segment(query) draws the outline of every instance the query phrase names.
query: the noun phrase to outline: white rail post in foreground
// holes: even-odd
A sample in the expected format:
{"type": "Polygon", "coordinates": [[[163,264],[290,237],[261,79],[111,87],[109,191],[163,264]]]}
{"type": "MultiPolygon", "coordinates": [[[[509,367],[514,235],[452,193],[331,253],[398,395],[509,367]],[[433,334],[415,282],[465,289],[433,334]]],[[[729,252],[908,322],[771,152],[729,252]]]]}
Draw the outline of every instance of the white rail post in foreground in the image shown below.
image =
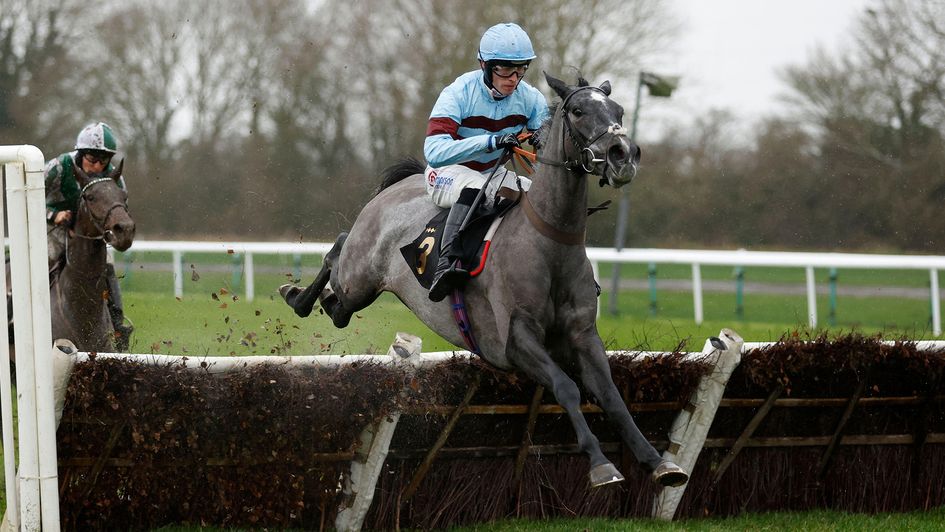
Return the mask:
{"type": "MultiPolygon", "coordinates": [[[[4,516],[3,529],[19,530],[19,522],[16,474],[16,459],[12,407],[12,385],[10,367],[9,335],[7,327],[1,324],[8,323],[9,317],[6,304],[2,304],[0,310],[0,371],[0,394],[2,394],[2,427],[4,458],[4,474],[7,511],[4,516]]],[[[6,284],[6,274],[0,277],[0,291],[5,297],[8,292],[8,288],[6,284]]],[[[9,174],[16,171],[22,171],[19,165],[7,164],[5,172],[9,174]]],[[[4,220],[4,202],[0,200],[0,223],[4,220]]]]}
{"type": "MultiPolygon", "coordinates": [[[[55,403],[53,395],[53,370],[48,346],[52,344],[51,336],[45,208],[44,158],[41,151],[33,146],[0,146],[0,163],[16,162],[21,164],[7,165],[6,187],[10,236],[10,250],[17,360],[18,423],[19,448],[18,501],[21,530],[57,531],[60,527],[56,444],[55,403]]],[[[3,397],[9,402],[13,397],[3,397]]]]}
{"type": "MultiPolygon", "coordinates": [[[[712,373],[702,378],[697,389],[693,394],[689,402],[677,416],[670,430],[669,436],[670,446],[663,454],[663,458],[671,460],[691,474],[703,447],[710,427],[713,421],[731,374],[740,362],[743,339],[735,332],[729,329],[722,329],[719,338],[710,338],[706,343],[702,353],[704,357],[709,357],[715,366],[712,373]]],[[[664,487],[654,500],[653,517],[665,520],[672,520],[686,489],[686,485],[674,488],[664,487]]]]}
{"type": "MultiPolygon", "coordinates": [[[[390,443],[400,417],[400,412],[394,412],[385,419],[365,428],[360,436],[361,443],[352,461],[348,481],[344,487],[344,501],[335,521],[336,529],[344,532],[360,530],[372,503],[377,481],[388,453],[390,443]]],[[[398,331],[394,343],[390,347],[388,353],[403,364],[418,364],[423,343],[419,337],[398,331]]]]}

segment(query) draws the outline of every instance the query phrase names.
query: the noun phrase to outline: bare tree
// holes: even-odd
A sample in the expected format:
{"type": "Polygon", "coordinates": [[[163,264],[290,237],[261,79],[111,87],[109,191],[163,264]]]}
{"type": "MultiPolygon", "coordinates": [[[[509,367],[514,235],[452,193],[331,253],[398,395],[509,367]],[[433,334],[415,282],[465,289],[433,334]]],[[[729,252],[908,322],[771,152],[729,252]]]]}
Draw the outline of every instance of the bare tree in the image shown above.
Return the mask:
{"type": "Polygon", "coordinates": [[[33,116],[64,143],[87,120],[102,119],[115,126],[129,159],[134,203],[143,227],[169,233],[183,231],[235,233],[246,227],[245,211],[250,205],[264,216],[254,217],[252,230],[285,232],[289,227],[314,237],[330,236],[311,215],[312,210],[342,226],[377,183],[377,171],[402,154],[420,155],[429,113],[440,90],[463,72],[479,68],[476,55],[480,35],[488,26],[504,20],[516,20],[530,32],[539,55],[528,81],[543,87],[540,70],[555,71],[571,64],[587,75],[627,76],[658,40],[656,29],[669,27],[660,3],[650,0],[591,0],[579,8],[560,0],[539,1],[524,11],[507,3],[421,0],[340,4],[302,0],[224,0],[148,2],[144,0],[102,2],[92,31],[75,32],[71,0],[28,2],[0,0],[0,46],[4,46],[2,87],[20,86],[0,93],[0,97],[52,90],[53,84],[26,87],[39,78],[37,68],[25,77],[9,65],[28,62],[18,42],[48,43],[47,78],[59,77],[68,91],[30,103],[23,116],[33,116]],[[188,206],[186,217],[165,218],[162,205],[188,206]],[[281,202],[288,194],[307,210],[294,211],[281,202]],[[24,33],[25,21],[39,21],[35,31],[24,33]]]}
{"type": "Polygon", "coordinates": [[[454,0],[399,0],[391,3],[356,3],[345,16],[346,26],[352,28],[345,47],[352,64],[360,65],[355,85],[366,103],[372,152],[385,164],[400,153],[420,153],[430,110],[439,92],[462,73],[479,68],[477,54],[479,39],[486,28],[501,21],[516,21],[530,33],[538,55],[527,81],[541,88],[545,87],[541,71],[560,73],[579,72],[592,76],[619,78],[629,93],[640,65],[671,38],[678,26],[663,4],[648,0],[594,0],[583,2],[548,0],[532,2],[527,8],[496,1],[469,2],[454,0]]]}
{"type": "Polygon", "coordinates": [[[49,151],[73,138],[79,129],[72,127],[78,110],[67,104],[72,89],[70,73],[75,69],[90,68],[97,69],[100,65],[94,60],[82,65],[81,58],[70,54],[70,46],[81,32],[80,2],[71,0],[0,0],[0,143],[30,143],[39,145],[49,151]]]}
{"type": "Polygon", "coordinates": [[[103,58],[104,71],[84,86],[83,97],[87,111],[107,120],[116,128],[124,149],[137,169],[157,169],[173,160],[181,138],[179,130],[187,125],[185,116],[186,96],[181,77],[186,59],[186,45],[180,20],[174,10],[179,7],[173,2],[158,4],[143,2],[129,2],[118,7],[101,25],[101,31],[89,37],[86,47],[95,56],[103,58]]]}
{"type": "Polygon", "coordinates": [[[835,213],[846,213],[850,228],[861,234],[860,241],[913,249],[937,249],[945,235],[935,213],[945,200],[945,177],[940,170],[945,164],[945,25],[945,4],[938,2],[911,2],[903,0],[879,0],[862,14],[855,29],[855,45],[847,58],[832,58],[822,52],[807,65],[787,69],[785,78],[794,92],[794,103],[820,134],[822,165],[822,190],[844,206],[835,213]]]}
{"type": "Polygon", "coordinates": [[[628,95],[633,94],[637,75],[642,65],[652,61],[668,50],[680,30],[680,24],[671,12],[667,3],[650,0],[589,0],[578,2],[566,0],[546,0],[537,3],[536,8],[529,11],[525,18],[542,60],[541,67],[564,76],[570,70],[579,72],[592,80],[608,78],[615,82],[615,88],[628,95]]]}
{"type": "Polygon", "coordinates": [[[851,56],[833,59],[821,51],[806,65],[787,69],[784,77],[794,92],[793,100],[811,121],[828,133],[845,149],[891,169],[898,169],[907,160],[915,155],[914,150],[934,139],[945,124],[945,24],[945,4],[933,2],[910,2],[903,0],[882,0],[861,15],[855,33],[856,45],[851,56]]]}

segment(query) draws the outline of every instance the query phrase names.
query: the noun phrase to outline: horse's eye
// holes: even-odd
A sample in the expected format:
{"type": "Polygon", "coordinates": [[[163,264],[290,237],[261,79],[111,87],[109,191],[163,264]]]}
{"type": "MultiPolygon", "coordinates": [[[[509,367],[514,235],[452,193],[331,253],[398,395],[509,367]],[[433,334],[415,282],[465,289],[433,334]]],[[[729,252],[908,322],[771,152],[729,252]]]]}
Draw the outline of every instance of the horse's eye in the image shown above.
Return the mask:
{"type": "Polygon", "coordinates": [[[583,111],[579,108],[576,108],[572,110],[572,114],[576,117],[579,117],[583,115],[583,111]]]}

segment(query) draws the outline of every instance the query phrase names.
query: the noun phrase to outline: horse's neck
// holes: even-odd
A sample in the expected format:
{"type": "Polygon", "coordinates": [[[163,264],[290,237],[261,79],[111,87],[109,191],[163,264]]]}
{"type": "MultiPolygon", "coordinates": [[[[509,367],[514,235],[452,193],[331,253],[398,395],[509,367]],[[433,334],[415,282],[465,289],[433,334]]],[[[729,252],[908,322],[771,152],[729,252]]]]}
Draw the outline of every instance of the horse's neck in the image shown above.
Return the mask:
{"type": "Polygon", "coordinates": [[[108,323],[105,313],[107,283],[105,279],[106,252],[104,244],[100,241],[92,241],[71,237],[68,243],[68,261],[60,273],[51,295],[54,334],[62,335],[71,339],[82,350],[106,350],[113,349],[108,339],[108,323]]]}
{"type": "MultiPolygon", "coordinates": [[[[542,163],[533,178],[533,182],[528,194],[529,200],[544,221],[562,231],[572,233],[580,233],[585,230],[587,219],[587,178],[583,173],[577,174],[565,168],[542,163]]],[[[565,161],[567,157],[564,148],[565,136],[562,127],[554,127],[542,151],[542,157],[554,161],[565,161]]]]}
{"type": "Polygon", "coordinates": [[[101,292],[105,286],[106,249],[104,243],[98,240],[87,240],[73,236],[69,238],[67,252],[67,262],[60,275],[61,288],[68,293],[63,294],[73,307],[85,307],[81,310],[100,309],[103,302],[101,292]]]}

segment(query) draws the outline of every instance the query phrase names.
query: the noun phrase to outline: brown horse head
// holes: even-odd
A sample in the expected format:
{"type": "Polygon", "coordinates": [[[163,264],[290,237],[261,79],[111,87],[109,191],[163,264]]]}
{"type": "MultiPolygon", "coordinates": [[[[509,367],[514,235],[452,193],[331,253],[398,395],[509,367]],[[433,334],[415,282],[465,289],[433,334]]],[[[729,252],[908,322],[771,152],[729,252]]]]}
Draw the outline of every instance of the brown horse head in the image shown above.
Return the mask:
{"type": "Polygon", "coordinates": [[[80,200],[74,228],[76,235],[88,239],[100,239],[119,251],[125,251],[132,245],[135,234],[135,224],[128,211],[127,202],[127,192],[118,184],[122,182],[123,159],[115,169],[103,176],[93,177],[84,172],[80,165],[76,165],[75,170],[78,183],[81,188],[80,200]]]}

